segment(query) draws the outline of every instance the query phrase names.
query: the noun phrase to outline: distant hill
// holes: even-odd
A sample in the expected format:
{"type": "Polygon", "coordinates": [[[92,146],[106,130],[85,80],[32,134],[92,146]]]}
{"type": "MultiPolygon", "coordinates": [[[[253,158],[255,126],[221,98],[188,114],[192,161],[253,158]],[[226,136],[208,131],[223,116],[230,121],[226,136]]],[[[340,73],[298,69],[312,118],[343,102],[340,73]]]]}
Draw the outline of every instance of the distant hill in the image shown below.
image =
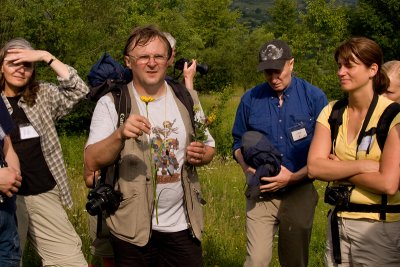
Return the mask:
{"type": "MultiPolygon", "coordinates": [[[[265,23],[269,18],[267,14],[266,15],[266,10],[270,8],[274,4],[275,0],[233,0],[232,2],[231,9],[235,10],[239,10],[242,14],[241,22],[247,22],[252,27],[256,27],[265,23]]],[[[356,5],[359,0],[337,0],[340,2],[351,5],[356,5]]],[[[298,9],[305,9],[305,4],[303,0],[298,0],[298,9]]]]}

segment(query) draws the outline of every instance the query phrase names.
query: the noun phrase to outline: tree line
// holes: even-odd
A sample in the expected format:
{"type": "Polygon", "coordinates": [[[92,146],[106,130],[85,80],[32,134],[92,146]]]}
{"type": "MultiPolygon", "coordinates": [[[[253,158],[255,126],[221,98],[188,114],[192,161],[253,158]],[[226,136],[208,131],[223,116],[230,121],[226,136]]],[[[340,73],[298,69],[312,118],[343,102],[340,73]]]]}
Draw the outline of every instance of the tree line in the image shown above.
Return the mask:
{"type": "MultiPolygon", "coordinates": [[[[0,0],[0,40],[2,44],[12,38],[19,36],[28,40],[38,49],[46,49],[66,63],[76,68],[84,79],[91,67],[105,51],[109,52],[114,58],[122,62],[122,50],[130,31],[136,26],[144,24],[156,24],[164,31],[170,32],[177,39],[177,58],[195,58],[209,66],[208,74],[196,79],[196,88],[201,92],[221,91],[227,86],[237,86],[246,89],[262,81],[263,77],[256,70],[259,48],[266,41],[275,38],[285,39],[292,48],[295,59],[295,73],[324,90],[329,99],[341,97],[336,74],[336,65],[333,58],[333,51],[340,42],[353,35],[366,36],[375,40],[383,48],[386,60],[400,59],[400,2],[396,0],[359,0],[356,5],[346,5],[343,1],[329,0],[310,0],[302,1],[300,10],[298,0],[275,0],[272,6],[260,12],[269,18],[265,24],[254,27],[243,21],[241,12],[237,9],[233,9],[231,0],[76,0],[0,0]]],[[[45,80],[54,80],[54,74],[47,68],[39,68],[39,77],[45,80]]],[[[91,115],[80,111],[85,116],[91,115]]],[[[72,121],[70,127],[77,122],[72,121]]]]}

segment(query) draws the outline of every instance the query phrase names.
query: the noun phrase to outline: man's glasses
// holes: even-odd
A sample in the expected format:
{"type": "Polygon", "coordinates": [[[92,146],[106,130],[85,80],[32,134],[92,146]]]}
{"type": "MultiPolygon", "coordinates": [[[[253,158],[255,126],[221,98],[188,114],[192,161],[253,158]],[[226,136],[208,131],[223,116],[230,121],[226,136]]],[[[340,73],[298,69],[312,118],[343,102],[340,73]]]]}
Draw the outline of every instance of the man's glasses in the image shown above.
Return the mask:
{"type": "Polygon", "coordinates": [[[157,55],[142,55],[138,56],[128,55],[129,57],[134,59],[137,64],[146,64],[151,60],[149,59],[154,59],[154,61],[158,64],[162,64],[166,62],[167,62],[168,59],[167,56],[160,55],[156,54],[157,55]]]}

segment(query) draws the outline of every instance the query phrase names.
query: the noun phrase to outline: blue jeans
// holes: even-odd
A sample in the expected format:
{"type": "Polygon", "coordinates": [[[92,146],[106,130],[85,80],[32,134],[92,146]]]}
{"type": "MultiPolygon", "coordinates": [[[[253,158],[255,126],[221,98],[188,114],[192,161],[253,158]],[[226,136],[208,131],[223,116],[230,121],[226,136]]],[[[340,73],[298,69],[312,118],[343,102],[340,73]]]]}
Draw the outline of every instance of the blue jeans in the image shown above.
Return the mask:
{"type": "Polygon", "coordinates": [[[17,229],[16,219],[15,212],[15,195],[13,198],[9,198],[3,195],[4,203],[0,203],[0,266],[5,267],[19,267],[21,258],[19,239],[17,229]]]}

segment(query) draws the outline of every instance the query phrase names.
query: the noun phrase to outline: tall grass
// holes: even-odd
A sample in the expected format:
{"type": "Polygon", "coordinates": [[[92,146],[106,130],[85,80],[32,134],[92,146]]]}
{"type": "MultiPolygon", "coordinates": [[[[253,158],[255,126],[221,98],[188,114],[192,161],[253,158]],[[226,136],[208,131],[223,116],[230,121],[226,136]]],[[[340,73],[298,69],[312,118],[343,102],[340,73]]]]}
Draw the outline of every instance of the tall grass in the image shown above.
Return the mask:
{"type": "MultiPolygon", "coordinates": [[[[244,180],[241,169],[238,164],[228,157],[216,157],[212,163],[198,169],[204,197],[207,202],[204,208],[205,214],[205,228],[203,236],[203,246],[205,266],[234,267],[242,266],[244,261],[246,252],[244,180]]],[[[69,218],[82,240],[83,250],[88,262],[101,266],[100,260],[90,254],[90,240],[88,232],[88,215],[85,210],[86,198],[88,191],[83,180],[83,149],[87,136],[62,136],[61,141],[74,201],[74,207],[67,211],[69,218]]],[[[314,225],[311,244],[309,266],[314,267],[323,266],[323,259],[325,236],[327,206],[320,200],[315,213],[314,225]]],[[[219,129],[221,138],[225,135],[229,137],[240,92],[232,95],[224,109],[219,115],[222,119],[219,129]]],[[[29,246],[24,259],[24,266],[34,267],[40,265],[40,260],[29,246]]],[[[201,100],[206,111],[218,101],[218,97],[206,96],[201,96],[201,100]]],[[[321,182],[315,182],[319,195],[323,194],[325,185],[321,182]]],[[[274,256],[271,266],[279,266],[275,245],[274,256]]]]}

